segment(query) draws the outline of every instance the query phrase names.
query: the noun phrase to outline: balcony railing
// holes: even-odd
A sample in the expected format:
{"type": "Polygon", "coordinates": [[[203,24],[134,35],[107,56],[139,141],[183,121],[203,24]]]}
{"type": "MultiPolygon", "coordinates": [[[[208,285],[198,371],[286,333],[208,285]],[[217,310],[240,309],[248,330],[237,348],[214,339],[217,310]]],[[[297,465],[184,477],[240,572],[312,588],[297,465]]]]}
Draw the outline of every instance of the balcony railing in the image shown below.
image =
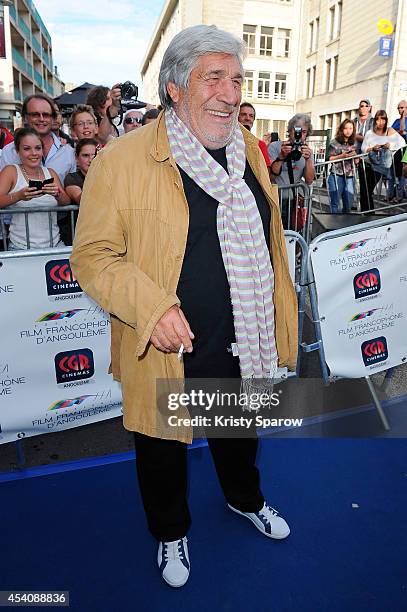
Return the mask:
{"type": "Polygon", "coordinates": [[[39,42],[33,34],[32,39],[32,45],[38,56],[41,58],[41,56],[42,48],[39,42]]]}
{"type": "Polygon", "coordinates": [[[34,68],[34,77],[35,81],[39,86],[39,87],[43,88],[43,78],[41,74],[36,70],[34,68]]]}
{"type": "Polygon", "coordinates": [[[44,36],[51,45],[51,38],[38,12],[32,0],[24,0],[26,5],[28,6],[31,11],[32,15],[37,23],[40,27],[44,36]]]}
{"type": "Polygon", "coordinates": [[[14,47],[12,47],[12,58],[20,70],[25,71],[31,78],[33,74],[33,69],[31,64],[27,61],[25,59],[21,53],[14,47]]]}
{"type": "Polygon", "coordinates": [[[10,15],[14,21],[15,22],[17,22],[17,13],[15,8],[12,4],[9,8],[9,11],[10,15]]]}
{"type": "Polygon", "coordinates": [[[21,91],[18,87],[14,86],[14,96],[15,100],[20,101],[22,101],[22,95],[21,91]]]}
{"type": "Polygon", "coordinates": [[[21,17],[18,17],[18,25],[25,35],[25,37],[29,42],[31,39],[31,31],[27,24],[25,22],[21,17]]]}

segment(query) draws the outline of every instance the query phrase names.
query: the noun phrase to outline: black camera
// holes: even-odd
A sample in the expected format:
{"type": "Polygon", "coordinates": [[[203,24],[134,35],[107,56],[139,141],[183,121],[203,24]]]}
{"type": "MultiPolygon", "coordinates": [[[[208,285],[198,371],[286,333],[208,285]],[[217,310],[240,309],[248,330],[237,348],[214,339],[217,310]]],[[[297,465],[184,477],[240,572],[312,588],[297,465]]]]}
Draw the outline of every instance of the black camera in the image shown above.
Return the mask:
{"type": "Polygon", "coordinates": [[[121,94],[121,105],[125,110],[142,108],[146,106],[146,103],[138,101],[138,88],[135,84],[130,81],[127,81],[122,84],[120,88],[121,94]]]}
{"type": "Polygon", "coordinates": [[[292,143],[292,149],[290,155],[290,156],[293,161],[297,161],[301,158],[302,154],[301,150],[302,144],[302,130],[301,126],[295,126],[294,129],[294,140],[292,143]]]}

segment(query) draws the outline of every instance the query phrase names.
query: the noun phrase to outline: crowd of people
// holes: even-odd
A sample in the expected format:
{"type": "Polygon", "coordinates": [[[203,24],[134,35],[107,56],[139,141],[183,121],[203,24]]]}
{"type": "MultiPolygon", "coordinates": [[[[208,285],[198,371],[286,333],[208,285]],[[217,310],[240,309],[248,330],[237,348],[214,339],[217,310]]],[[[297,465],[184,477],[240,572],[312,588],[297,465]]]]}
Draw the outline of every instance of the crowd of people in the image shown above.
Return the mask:
{"type": "MultiPolygon", "coordinates": [[[[73,237],[70,212],[49,211],[50,207],[71,204],[79,205],[87,172],[97,152],[120,134],[113,120],[118,115],[120,107],[120,85],[110,88],[99,86],[90,90],[85,104],[80,104],[75,107],[69,119],[69,134],[64,129],[64,117],[55,102],[45,94],[39,93],[29,96],[24,100],[21,113],[24,127],[17,129],[14,134],[5,128],[0,128],[0,209],[11,207],[22,211],[12,215],[2,214],[0,228],[0,249],[6,247],[10,250],[33,249],[71,245],[73,237]],[[42,207],[48,212],[40,212],[42,207]]],[[[130,108],[123,116],[123,134],[127,133],[155,120],[160,112],[157,108],[150,108],[143,113],[130,108]]],[[[74,212],[74,226],[78,218],[74,212]]]]}
{"type": "MultiPolygon", "coordinates": [[[[11,206],[27,211],[31,208],[70,203],[79,205],[86,175],[93,158],[110,141],[120,135],[114,120],[120,112],[120,83],[111,87],[97,86],[88,93],[86,104],[76,105],[69,119],[69,133],[63,130],[64,118],[54,101],[44,94],[34,94],[25,99],[22,109],[23,129],[17,130],[14,136],[3,127],[0,132],[0,208],[11,206]],[[39,189],[29,184],[37,177],[50,182],[39,189]],[[36,138],[37,149],[26,144],[36,138]],[[32,152],[22,156],[22,150],[32,152]]],[[[407,173],[407,153],[403,156],[406,140],[407,101],[401,100],[397,107],[400,117],[389,126],[386,111],[378,110],[373,117],[371,101],[365,99],[360,101],[356,117],[342,121],[329,145],[326,158],[331,162],[327,182],[331,213],[350,213],[354,204],[357,174],[359,181],[360,211],[368,211],[374,208],[373,192],[380,179],[386,179],[388,202],[401,202],[405,196],[405,177],[407,173]]],[[[289,210],[292,194],[287,186],[303,182],[311,186],[315,177],[314,159],[308,138],[313,134],[309,115],[298,113],[288,121],[287,140],[280,140],[277,134],[266,134],[258,142],[267,166],[271,182],[280,187],[280,207],[284,228],[292,227],[289,210]]],[[[24,215],[3,216],[3,227],[8,229],[8,248],[40,248],[72,243],[72,225],[69,213],[52,213],[50,231],[49,213],[38,213],[28,215],[28,232],[26,236],[24,215]]],[[[131,108],[122,115],[122,132],[126,134],[156,120],[161,109],[152,107],[144,112],[131,108]]],[[[252,130],[256,116],[255,107],[249,102],[242,102],[237,120],[247,129],[252,130]]]]}

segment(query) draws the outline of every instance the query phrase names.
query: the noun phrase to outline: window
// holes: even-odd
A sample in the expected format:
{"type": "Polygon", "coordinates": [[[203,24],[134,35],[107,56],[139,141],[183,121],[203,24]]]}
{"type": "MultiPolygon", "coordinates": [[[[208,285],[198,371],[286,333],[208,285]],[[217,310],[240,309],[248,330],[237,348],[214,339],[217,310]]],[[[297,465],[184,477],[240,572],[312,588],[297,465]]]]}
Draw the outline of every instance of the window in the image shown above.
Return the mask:
{"type": "Polygon", "coordinates": [[[280,140],[284,140],[285,139],[286,131],[286,121],[284,120],[273,120],[273,127],[272,131],[278,133],[280,140]]]}
{"type": "Polygon", "coordinates": [[[308,68],[306,71],[306,77],[305,94],[305,98],[310,97],[310,92],[311,74],[311,68],[308,68]]]}
{"type": "Polygon", "coordinates": [[[269,72],[259,72],[258,85],[258,98],[262,98],[266,99],[270,98],[270,87],[271,83],[270,74],[269,72]]]}
{"type": "Polygon", "coordinates": [[[291,30],[285,29],[278,29],[277,38],[277,44],[276,57],[288,57],[289,55],[290,40],[291,30]]]}
{"type": "Polygon", "coordinates": [[[319,29],[319,18],[316,18],[315,20],[314,33],[313,50],[316,51],[318,47],[319,29]]]}
{"type": "Polygon", "coordinates": [[[315,89],[316,67],[315,65],[307,69],[306,74],[306,86],[305,97],[306,97],[310,98],[314,96],[315,89]]]}
{"type": "Polygon", "coordinates": [[[267,56],[272,56],[272,48],[273,28],[269,27],[261,27],[260,46],[260,55],[267,56]]]}
{"type": "Polygon", "coordinates": [[[244,24],[243,27],[243,39],[247,46],[247,51],[248,55],[254,55],[255,53],[256,26],[244,24]]]}
{"type": "Polygon", "coordinates": [[[338,2],[337,7],[337,15],[336,32],[336,36],[339,36],[340,34],[341,29],[342,13],[342,2],[338,2]]]}
{"type": "Polygon", "coordinates": [[[270,120],[266,119],[257,119],[256,122],[256,134],[257,138],[262,139],[263,139],[263,135],[269,132],[270,130],[270,120]]]}
{"type": "Polygon", "coordinates": [[[314,30],[314,23],[313,21],[308,24],[308,51],[309,53],[312,52],[313,48],[314,30]]]}
{"type": "Polygon", "coordinates": [[[331,6],[329,10],[328,19],[328,41],[333,40],[334,36],[335,29],[335,6],[331,6]]]}
{"type": "Polygon", "coordinates": [[[285,74],[278,73],[275,75],[274,94],[274,99],[276,99],[285,100],[286,98],[287,90],[286,92],[287,82],[287,75],[285,74]]]}
{"type": "Polygon", "coordinates": [[[245,98],[252,98],[253,96],[253,78],[254,74],[253,71],[245,71],[244,76],[244,81],[242,91],[242,97],[245,98]]]}
{"type": "Polygon", "coordinates": [[[325,91],[334,91],[336,87],[337,78],[338,60],[338,56],[329,58],[326,62],[326,82],[325,91]]]}

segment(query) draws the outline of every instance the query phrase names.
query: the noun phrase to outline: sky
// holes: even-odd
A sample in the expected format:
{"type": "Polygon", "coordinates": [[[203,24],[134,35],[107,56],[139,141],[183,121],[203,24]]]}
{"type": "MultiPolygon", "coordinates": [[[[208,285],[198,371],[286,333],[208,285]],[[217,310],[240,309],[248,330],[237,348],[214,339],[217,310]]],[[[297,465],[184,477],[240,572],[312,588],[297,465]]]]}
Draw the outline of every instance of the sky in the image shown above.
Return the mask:
{"type": "MultiPolygon", "coordinates": [[[[159,16],[166,0],[34,0],[35,5],[52,39],[53,61],[63,82],[80,84],[86,81],[96,84],[111,86],[115,83],[130,80],[141,86],[140,67],[159,16]]],[[[142,99],[142,88],[138,95],[142,99]]]]}

